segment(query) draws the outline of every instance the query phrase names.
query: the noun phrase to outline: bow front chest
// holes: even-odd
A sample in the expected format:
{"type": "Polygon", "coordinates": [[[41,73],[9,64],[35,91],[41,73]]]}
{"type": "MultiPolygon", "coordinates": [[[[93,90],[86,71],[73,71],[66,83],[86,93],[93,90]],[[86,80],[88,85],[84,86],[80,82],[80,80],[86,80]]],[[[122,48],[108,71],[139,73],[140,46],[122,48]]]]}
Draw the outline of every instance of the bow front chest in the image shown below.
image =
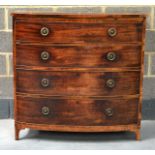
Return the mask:
{"type": "Polygon", "coordinates": [[[15,137],[19,140],[19,130],[26,128],[41,130],[55,131],[76,132],[107,132],[130,131],[135,133],[136,139],[140,139],[140,128],[142,96],[143,63],[144,51],[144,45],[145,23],[146,19],[144,15],[113,15],[95,14],[97,15],[55,14],[13,13],[13,47],[14,69],[14,93],[15,103],[14,107],[15,117],[15,137]]]}

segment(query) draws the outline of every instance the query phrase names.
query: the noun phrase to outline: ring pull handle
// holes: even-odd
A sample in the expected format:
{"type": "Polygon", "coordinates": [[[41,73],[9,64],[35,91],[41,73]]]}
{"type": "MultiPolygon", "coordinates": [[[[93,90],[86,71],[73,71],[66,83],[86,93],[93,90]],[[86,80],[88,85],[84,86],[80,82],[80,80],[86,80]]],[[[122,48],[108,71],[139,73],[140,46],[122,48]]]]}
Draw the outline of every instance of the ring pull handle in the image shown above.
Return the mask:
{"type": "Polygon", "coordinates": [[[105,115],[109,117],[113,116],[113,112],[112,108],[106,108],[105,111],[105,115]]]}
{"type": "Polygon", "coordinates": [[[106,58],[108,61],[112,61],[116,60],[117,56],[115,52],[108,52],[106,56],[106,58]]]}
{"type": "Polygon", "coordinates": [[[41,60],[45,61],[49,60],[50,56],[49,52],[45,51],[41,52],[41,56],[40,54],[41,60]]]}
{"type": "Polygon", "coordinates": [[[116,36],[117,32],[116,28],[112,28],[114,27],[108,29],[108,34],[111,38],[112,37],[116,36]]]}
{"type": "Polygon", "coordinates": [[[50,109],[46,106],[44,106],[44,108],[43,106],[41,110],[43,115],[45,116],[49,115],[50,111],[50,109]]]}
{"type": "Polygon", "coordinates": [[[41,81],[41,86],[45,88],[49,86],[50,82],[49,79],[45,78],[44,77],[41,81]]]}
{"type": "Polygon", "coordinates": [[[43,36],[48,36],[49,34],[49,28],[46,27],[42,27],[40,31],[40,34],[43,36]]]}
{"type": "Polygon", "coordinates": [[[110,88],[114,88],[115,86],[115,80],[113,79],[108,79],[106,82],[106,86],[110,88]]]}

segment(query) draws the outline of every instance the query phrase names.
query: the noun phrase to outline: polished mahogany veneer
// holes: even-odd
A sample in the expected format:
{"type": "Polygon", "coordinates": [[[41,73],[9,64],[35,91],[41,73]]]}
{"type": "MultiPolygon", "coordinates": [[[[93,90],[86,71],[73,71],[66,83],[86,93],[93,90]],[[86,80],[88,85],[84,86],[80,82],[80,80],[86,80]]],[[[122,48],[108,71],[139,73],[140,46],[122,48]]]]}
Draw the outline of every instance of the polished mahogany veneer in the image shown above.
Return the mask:
{"type": "Polygon", "coordinates": [[[13,13],[13,42],[14,74],[14,90],[15,104],[14,108],[15,116],[15,138],[19,140],[19,130],[26,128],[40,130],[55,131],[78,132],[107,132],[130,131],[135,132],[137,141],[140,137],[142,92],[142,87],[144,62],[144,44],[146,19],[145,15],[111,15],[97,14],[93,15],[59,14],[18,13],[13,13]]]}
{"type": "Polygon", "coordinates": [[[28,66],[32,66],[59,67],[111,67],[140,67],[141,62],[140,58],[141,54],[141,46],[129,45],[117,45],[119,46],[111,45],[105,45],[107,46],[97,45],[93,46],[91,43],[91,45],[83,46],[75,46],[77,45],[69,46],[50,46],[40,45],[36,46],[32,45],[21,45],[21,44],[16,46],[17,51],[16,60],[17,65],[21,66],[22,65],[28,66]],[[112,53],[116,55],[116,58],[113,60],[109,60],[107,59],[108,55],[112,54],[112,53]],[[42,56],[46,56],[46,58],[42,59],[42,56]],[[27,59],[24,62],[23,59],[27,59]]]}
{"type": "Polygon", "coordinates": [[[22,122],[33,123],[45,124],[68,125],[77,125],[82,126],[80,125],[86,126],[91,125],[89,126],[96,125],[122,125],[126,124],[135,123],[137,122],[138,107],[137,103],[139,99],[117,99],[113,100],[109,99],[54,99],[47,97],[49,98],[35,98],[18,96],[17,99],[19,103],[17,106],[18,109],[17,114],[17,119],[22,122]],[[47,110],[47,117],[43,117],[42,111],[48,106],[49,110],[48,112],[47,110]]]}

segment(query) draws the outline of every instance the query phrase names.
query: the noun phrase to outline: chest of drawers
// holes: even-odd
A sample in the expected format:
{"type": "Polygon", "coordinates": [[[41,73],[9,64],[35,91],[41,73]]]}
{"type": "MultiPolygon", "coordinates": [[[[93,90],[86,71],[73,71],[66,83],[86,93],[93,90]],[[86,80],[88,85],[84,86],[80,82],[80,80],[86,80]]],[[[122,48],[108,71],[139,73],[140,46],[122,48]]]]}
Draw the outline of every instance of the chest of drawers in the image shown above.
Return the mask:
{"type": "Polygon", "coordinates": [[[140,129],[142,98],[142,92],[144,45],[145,25],[146,17],[143,15],[105,15],[101,14],[91,15],[60,14],[13,13],[13,47],[14,69],[14,97],[15,103],[14,107],[15,119],[15,138],[19,140],[19,130],[26,128],[40,130],[74,132],[109,132],[130,131],[135,133],[137,141],[140,137],[140,129]]]}

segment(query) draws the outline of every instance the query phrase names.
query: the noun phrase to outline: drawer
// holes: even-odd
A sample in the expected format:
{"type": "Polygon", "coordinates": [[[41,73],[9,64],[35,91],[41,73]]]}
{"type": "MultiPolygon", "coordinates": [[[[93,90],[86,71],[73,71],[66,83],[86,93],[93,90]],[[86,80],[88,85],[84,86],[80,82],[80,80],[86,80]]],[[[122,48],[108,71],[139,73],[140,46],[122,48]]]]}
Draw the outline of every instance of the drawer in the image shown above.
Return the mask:
{"type": "Polygon", "coordinates": [[[112,99],[106,100],[97,99],[99,100],[92,99],[62,99],[40,98],[36,98],[17,96],[17,121],[20,121],[30,123],[46,124],[67,125],[78,125],[82,126],[87,125],[91,126],[100,125],[124,125],[137,123],[138,111],[138,99],[112,99]]]}
{"type": "Polygon", "coordinates": [[[17,45],[16,56],[16,65],[23,66],[21,65],[30,66],[34,66],[55,67],[139,67],[140,65],[141,52],[141,48],[140,46],[136,46],[130,45],[131,46],[124,45],[120,45],[114,46],[110,45],[105,47],[95,46],[43,46],[21,45],[17,45]]]}
{"type": "Polygon", "coordinates": [[[142,25],[140,24],[126,24],[125,22],[121,24],[117,24],[117,22],[111,23],[80,23],[67,23],[63,22],[59,23],[54,23],[39,22],[41,23],[35,22],[16,22],[16,32],[15,34],[16,40],[23,42],[27,42],[50,43],[58,43],[62,44],[62,43],[66,44],[77,43],[77,44],[84,43],[95,43],[95,44],[100,42],[103,43],[107,42],[112,43],[130,42],[131,43],[141,42],[142,40],[142,25]]]}
{"type": "Polygon", "coordinates": [[[58,96],[63,96],[67,95],[78,96],[82,95],[83,96],[100,96],[109,95],[113,96],[118,95],[128,95],[139,94],[139,79],[140,81],[139,71],[135,72],[129,71],[131,72],[80,72],[68,71],[70,72],[65,71],[59,72],[61,71],[55,71],[51,72],[47,71],[35,71],[17,70],[16,74],[17,76],[16,81],[17,88],[17,92],[27,93],[34,94],[42,94],[58,96]]]}

